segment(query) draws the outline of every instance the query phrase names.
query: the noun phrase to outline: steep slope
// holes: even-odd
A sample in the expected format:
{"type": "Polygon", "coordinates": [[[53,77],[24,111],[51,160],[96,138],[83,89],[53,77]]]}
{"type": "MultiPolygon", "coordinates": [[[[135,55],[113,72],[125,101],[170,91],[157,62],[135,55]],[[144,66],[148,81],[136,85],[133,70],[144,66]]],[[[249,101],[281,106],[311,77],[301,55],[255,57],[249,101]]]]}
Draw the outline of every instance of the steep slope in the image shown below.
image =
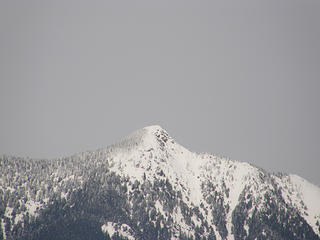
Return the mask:
{"type": "Polygon", "coordinates": [[[246,163],[234,161],[213,155],[192,153],[175,142],[161,126],[150,126],[137,131],[118,143],[103,149],[81,153],[67,158],[51,160],[33,160],[4,156],[0,158],[1,173],[0,192],[0,215],[1,221],[0,238],[7,239],[126,239],[319,239],[320,203],[320,189],[298,176],[281,174],[275,175],[246,163]]]}

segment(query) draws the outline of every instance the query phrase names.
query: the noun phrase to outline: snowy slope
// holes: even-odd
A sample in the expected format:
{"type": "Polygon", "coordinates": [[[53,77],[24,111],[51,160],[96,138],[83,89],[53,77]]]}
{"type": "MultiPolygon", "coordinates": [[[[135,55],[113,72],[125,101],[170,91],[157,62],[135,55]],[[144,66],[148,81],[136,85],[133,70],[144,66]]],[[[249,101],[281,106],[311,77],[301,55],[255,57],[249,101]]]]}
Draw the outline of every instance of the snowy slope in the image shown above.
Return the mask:
{"type": "MultiPolygon", "coordinates": [[[[240,195],[246,190],[252,194],[253,200],[258,208],[261,207],[264,201],[264,194],[275,187],[271,183],[275,178],[281,188],[284,185],[288,185],[289,191],[283,191],[283,196],[287,204],[295,203],[295,206],[313,228],[315,232],[319,233],[315,222],[319,220],[320,208],[320,189],[298,176],[290,175],[281,179],[247,163],[235,161],[209,154],[198,154],[191,152],[175,142],[164,129],[156,125],[143,128],[135,132],[118,144],[111,147],[118,149],[111,156],[112,170],[124,176],[128,176],[132,179],[136,179],[142,181],[144,176],[151,181],[158,175],[160,171],[170,180],[176,190],[183,192],[183,198],[188,204],[188,206],[198,206],[202,203],[205,204],[204,198],[201,187],[202,182],[208,181],[215,184],[217,190],[221,192],[228,191],[228,197],[223,201],[228,205],[229,209],[227,216],[227,228],[229,233],[231,233],[232,224],[231,223],[232,213],[239,202],[240,195]],[[302,202],[305,207],[300,207],[302,202]]],[[[208,217],[209,222],[212,221],[211,216],[208,217]]],[[[233,239],[233,236],[229,235],[229,239],[233,239]]],[[[182,219],[178,215],[176,219],[182,219]]]]}
{"type": "Polygon", "coordinates": [[[287,202],[294,205],[298,209],[300,213],[306,220],[314,230],[317,233],[319,226],[316,225],[317,221],[320,222],[320,189],[316,186],[304,179],[296,175],[289,174],[291,175],[285,175],[279,180],[279,184],[282,188],[282,195],[287,202]]]}

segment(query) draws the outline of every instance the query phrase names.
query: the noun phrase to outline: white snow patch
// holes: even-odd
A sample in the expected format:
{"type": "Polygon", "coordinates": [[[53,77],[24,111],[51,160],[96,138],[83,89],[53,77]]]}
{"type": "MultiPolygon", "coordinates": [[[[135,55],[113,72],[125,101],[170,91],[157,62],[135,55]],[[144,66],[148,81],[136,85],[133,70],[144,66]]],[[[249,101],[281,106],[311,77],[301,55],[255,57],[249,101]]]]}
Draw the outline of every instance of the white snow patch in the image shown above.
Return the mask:
{"type": "Polygon", "coordinates": [[[1,226],[3,234],[3,236],[2,236],[4,240],[6,240],[6,234],[5,229],[6,225],[3,219],[1,219],[1,226]]]}
{"type": "Polygon", "coordinates": [[[61,192],[61,198],[67,199],[68,193],[64,192],[61,192]]]}
{"type": "Polygon", "coordinates": [[[155,203],[155,207],[162,216],[165,217],[165,213],[163,209],[163,207],[159,201],[157,200],[155,203]]]}
{"type": "Polygon", "coordinates": [[[14,223],[15,224],[20,223],[18,222],[23,221],[23,215],[24,217],[23,213],[19,213],[21,214],[17,214],[15,218],[14,223]]]}
{"type": "Polygon", "coordinates": [[[5,212],[4,216],[5,216],[11,219],[12,217],[13,208],[12,207],[8,207],[7,205],[5,212]]]}
{"type": "Polygon", "coordinates": [[[108,233],[111,238],[116,232],[119,233],[120,236],[128,238],[130,240],[135,240],[134,235],[133,237],[133,232],[130,226],[126,224],[122,224],[111,222],[107,222],[107,223],[101,226],[101,228],[102,232],[107,233],[108,233]]]}
{"type": "MultiPolygon", "coordinates": [[[[174,214],[174,218],[176,225],[177,223],[178,228],[177,230],[181,230],[182,232],[186,234],[190,233],[190,235],[193,231],[190,226],[188,226],[185,222],[183,215],[182,215],[180,207],[179,206],[176,210],[178,211],[174,214]]],[[[176,232],[179,233],[178,231],[176,232]]]]}
{"type": "Polygon", "coordinates": [[[31,200],[27,201],[26,205],[27,211],[28,211],[30,215],[37,215],[37,210],[41,208],[42,204],[41,206],[41,203],[33,201],[34,200],[31,200]]]}
{"type": "Polygon", "coordinates": [[[115,223],[111,222],[107,222],[107,223],[101,226],[101,228],[102,232],[107,233],[108,233],[110,237],[112,237],[116,231],[114,225],[116,225],[115,223]]]}

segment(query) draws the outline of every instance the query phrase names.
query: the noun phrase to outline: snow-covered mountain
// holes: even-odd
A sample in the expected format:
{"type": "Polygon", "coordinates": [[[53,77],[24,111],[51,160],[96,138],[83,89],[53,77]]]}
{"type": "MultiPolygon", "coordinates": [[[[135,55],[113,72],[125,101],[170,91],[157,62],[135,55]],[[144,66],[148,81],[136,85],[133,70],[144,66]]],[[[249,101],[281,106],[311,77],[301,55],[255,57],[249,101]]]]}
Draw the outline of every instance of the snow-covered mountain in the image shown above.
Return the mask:
{"type": "Polygon", "coordinates": [[[0,239],[229,239],[320,239],[320,188],[295,175],[279,174],[272,174],[247,163],[235,161],[209,154],[198,154],[189,151],[177,143],[159,126],[151,126],[136,131],[122,141],[106,148],[74,155],[70,157],[50,160],[37,160],[3,156],[0,159],[1,174],[0,179],[0,239]]]}

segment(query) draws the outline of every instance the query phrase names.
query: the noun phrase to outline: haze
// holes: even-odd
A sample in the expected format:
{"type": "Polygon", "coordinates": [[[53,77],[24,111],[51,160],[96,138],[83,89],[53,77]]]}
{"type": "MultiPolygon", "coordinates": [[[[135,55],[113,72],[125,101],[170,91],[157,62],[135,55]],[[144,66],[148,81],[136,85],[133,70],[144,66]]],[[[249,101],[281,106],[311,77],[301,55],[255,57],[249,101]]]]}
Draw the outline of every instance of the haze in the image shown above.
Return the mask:
{"type": "Polygon", "coordinates": [[[320,62],[320,1],[269,0],[265,1],[0,1],[0,153],[39,158],[53,158],[102,147],[112,144],[135,130],[148,125],[159,124],[182,145],[192,151],[213,153],[252,163],[269,171],[281,171],[297,174],[320,186],[320,126],[319,90],[320,62]]]}

